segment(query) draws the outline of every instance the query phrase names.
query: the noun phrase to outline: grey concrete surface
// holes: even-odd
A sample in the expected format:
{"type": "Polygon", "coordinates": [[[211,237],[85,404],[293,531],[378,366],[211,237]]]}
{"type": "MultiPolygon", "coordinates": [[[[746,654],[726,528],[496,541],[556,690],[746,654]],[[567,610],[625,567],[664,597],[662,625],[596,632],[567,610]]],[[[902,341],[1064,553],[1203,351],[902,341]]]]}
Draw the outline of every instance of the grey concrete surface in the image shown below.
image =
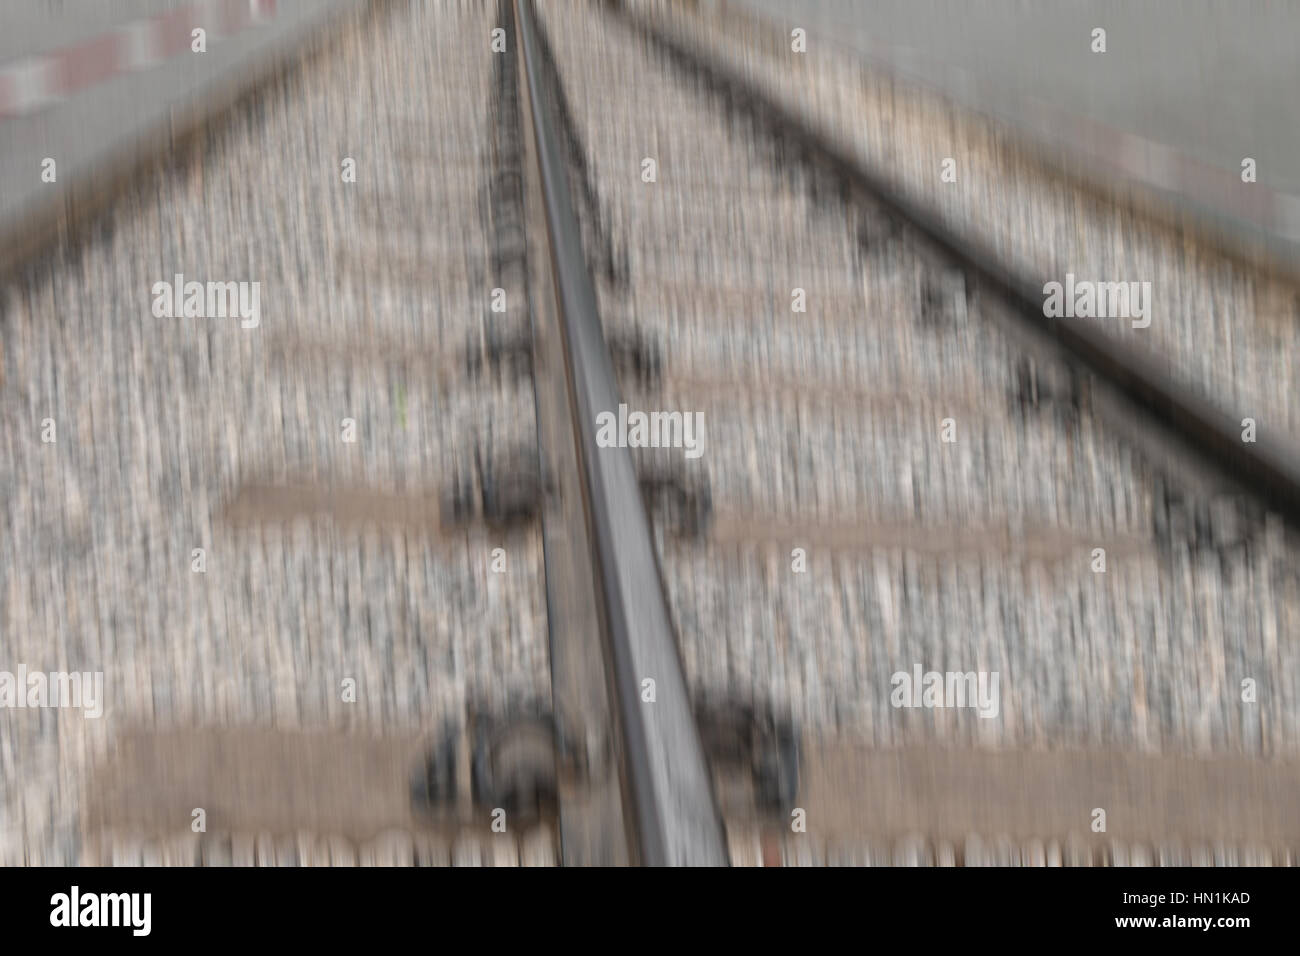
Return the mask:
{"type": "MultiPolygon", "coordinates": [[[[71,189],[82,189],[104,170],[135,155],[147,133],[165,124],[173,113],[197,107],[204,99],[237,82],[265,59],[293,46],[304,33],[345,8],[359,6],[364,0],[278,0],[274,17],[228,38],[214,38],[205,54],[184,54],[148,69],[111,78],[31,115],[0,118],[0,235],[6,235],[33,216],[60,204],[71,189]],[[40,166],[46,156],[57,160],[57,182],[42,183],[40,166]]],[[[182,4],[164,0],[131,0],[104,5],[79,2],[5,4],[0,14],[0,59],[43,54],[182,4]]]]}

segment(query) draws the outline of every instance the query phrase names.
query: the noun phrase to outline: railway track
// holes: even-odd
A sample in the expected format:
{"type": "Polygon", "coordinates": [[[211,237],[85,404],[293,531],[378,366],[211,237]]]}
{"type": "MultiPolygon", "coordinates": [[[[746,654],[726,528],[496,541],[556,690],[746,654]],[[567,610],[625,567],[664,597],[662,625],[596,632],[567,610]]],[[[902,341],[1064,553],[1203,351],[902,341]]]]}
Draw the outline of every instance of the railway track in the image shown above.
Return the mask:
{"type": "MultiPolygon", "coordinates": [[[[1100,760],[1120,779],[1142,772],[1124,753],[1268,756],[1284,776],[1295,773],[1293,651],[1279,641],[1297,611],[1280,514],[1289,514],[1296,483],[1285,442],[1245,448],[1225,415],[1165,373],[1088,330],[1046,322],[1015,268],[974,249],[937,218],[887,193],[880,180],[711,55],[726,44],[679,7],[649,5],[596,17],[588,4],[554,4],[543,11],[583,151],[594,261],[625,249],[625,269],[598,282],[598,307],[611,339],[639,341],[650,355],[620,381],[629,408],[702,413],[708,443],[700,461],[645,454],[642,472],[665,473],[697,506],[691,523],[657,522],[660,557],[694,699],[742,701],[783,739],[796,727],[803,769],[826,760],[827,789],[756,801],[758,790],[725,809],[734,859],[809,861],[857,858],[989,861],[1019,857],[989,847],[1038,847],[1022,859],[1061,857],[1067,829],[1086,836],[1074,862],[1189,857],[1155,811],[1111,841],[1089,834],[1087,815],[1117,793],[1080,773],[1075,818],[1034,824],[1011,813],[987,815],[983,841],[938,818],[925,825],[887,813],[890,788],[824,756],[852,744],[897,751],[898,771],[957,760],[932,748],[970,747],[995,752],[1066,747],[1100,760]],[[920,662],[925,669],[1002,675],[998,714],[892,706],[892,677],[920,662]],[[1277,710],[1270,717],[1241,706],[1240,680],[1268,674],[1277,710]],[[824,823],[816,835],[791,834],[788,816],[795,808],[824,823]]],[[[1293,859],[1287,810],[1275,806],[1272,859],[1293,859]]],[[[976,793],[997,794],[996,775],[974,779],[952,772],[976,793]]],[[[1011,791],[986,801],[1015,803],[1011,791]]]]}
{"type": "Polygon", "coordinates": [[[1236,445],[1205,381],[1193,389],[1077,326],[1037,327],[1017,269],[972,246],[784,108],[747,70],[703,55],[718,38],[680,9],[503,0],[493,3],[381,3],[345,24],[326,56],[271,82],[182,168],[136,182],[112,207],[112,225],[51,253],[6,290],[5,431],[53,416],[60,442],[10,441],[5,537],[32,544],[0,607],[18,659],[97,663],[111,689],[104,721],[1,722],[0,785],[0,862],[505,864],[950,863],[1294,863],[1300,824],[1283,794],[1300,781],[1300,661],[1286,636],[1300,619],[1289,521],[1300,501],[1284,444],[1236,445]],[[263,277],[262,326],[148,322],[143,289],[177,271],[202,278],[263,277]],[[894,677],[916,667],[1000,677],[990,697],[953,709],[893,705],[894,677]],[[618,408],[703,419],[695,447],[608,447],[596,423],[618,408]],[[1168,818],[1187,781],[1205,799],[1168,818]],[[1110,808],[1110,830],[1091,829],[1095,807],[1110,808]],[[1243,678],[1260,685],[1252,707],[1240,699],[1243,678]]]}
{"type": "MultiPolygon", "coordinates": [[[[531,385],[490,368],[484,331],[496,288],[522,313],[523,276],[500,269],[509,199],[498,198],[500,59],[488,49],[496,11],[482,4],[377,4],[304,49],[300,62],[208,128],[180,165],[140,179],[112,203],[103,226],[54,249],[5,290],[5,541],[14,547],[3,605],[6,660],[105,673],[103,719],[34,720],[41,712],[4,711],[4,862],[81,862],[116,846],[112,859],[202,859],[207,844],[296,842],[272,809],[291,806],[317,837],[363,847],[382,829],[435,834],[458,860],[491,857],[490,794],[474,799],[470,754],[490,742],[494,719],[549,711],[545,580],[540,530],[517,513],[514,462],[537,457],[531,385]],[[262,321],[257,329],[223,318],[157,319],[150,312],[150,289],[176,272],[196,280],[260,280],[262,321]],[[349,740],[417,734],[422,754],[349,804],[323,793],[313,800],[310,782],[345,775],[349,740]],[[249,751],[248,787],[231,794],[216,771],[236,734],[252,727],[283,734],[315,729],[338,737],[319,759],[284,759],[283,747],[249,751]],[[452,738],[462,774],[426,773],[452,738]],[[55,420],[58,442],[43,445],[28,424],[55,420]],[[122,764],[111,758],[134,731],[147,737],[122,764]],[[206,834],[191,831],[193,809],[206,810],[206,834]]],[[[555,847],[548,818],[519,815],[499,842],[555,847]]]]}

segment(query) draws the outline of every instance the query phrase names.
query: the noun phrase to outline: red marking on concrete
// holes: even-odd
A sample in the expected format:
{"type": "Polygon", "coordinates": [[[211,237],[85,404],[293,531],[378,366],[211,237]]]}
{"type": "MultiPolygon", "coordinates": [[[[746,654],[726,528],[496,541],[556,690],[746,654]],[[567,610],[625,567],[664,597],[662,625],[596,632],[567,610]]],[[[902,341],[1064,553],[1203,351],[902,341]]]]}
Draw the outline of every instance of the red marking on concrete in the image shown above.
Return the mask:
{"type": "Polygon", "coordinates": [[[6,116],[16,112],[18,103],[17,84],[17,78],[11,72],[0,72],[0,116],[6,116]]]}
{"type": "Polygon", "coordinates": [[[0,64],[0,119],[33,113],[55,100],[106,83],[125,73],[151,67],[191,50],[193,29],[201,27],[207,32],[208,44],[275,18],[276,0],[202,0],[155,17],[131,21],[102,34],[38,56],[23,57],[0,64]],[[144,58],[138,61],[133,48],[136,36],[149,37],[144,58]]]}
{"type": "Polygon", "coordinates": [[[66,50],[58,59],[53,80],[61,94],[67,94],[95,84],[114,74],[124,54],[120,49],[122,38],[116,34],[105,34],[66,50]]]}
{"type": "Polygon", "coordinates": [[[193,4],[164,14],[157,18],[160,56],[164,59],[172,58],[182,52],[190,52],[192,40],[192,30],[199,26],[207,30],[211,24],[205,22],[204,10],[201,5],[193,4]]]}

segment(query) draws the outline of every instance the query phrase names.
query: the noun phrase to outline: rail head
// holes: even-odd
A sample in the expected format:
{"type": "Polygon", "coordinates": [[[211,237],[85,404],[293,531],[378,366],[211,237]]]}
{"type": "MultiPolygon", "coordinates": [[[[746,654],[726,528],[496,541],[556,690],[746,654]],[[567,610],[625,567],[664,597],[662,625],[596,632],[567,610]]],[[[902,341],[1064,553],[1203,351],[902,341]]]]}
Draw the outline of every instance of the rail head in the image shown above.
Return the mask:
{"type": "Polygon", "coordinates": [[[649,865],[727,865],[728,859],[724,833],[713,792],[711,773],[695,723],[649,522],[629,450],[618,447],[601,448],[596,441],[596,420],[601,412],[616,412],[619,401],[613,364],[603,333],[568,181],[564,151],[542,79],[537,27],[529,0],[515,0],[551,249],[552,267],[563,332],[565,361],[577,429],[577,450],[584,476],[590,531],[600,582],[615,707],[620,719],[625,771],[639,845],[640,862],[649,865]],[[654,681],[653,700],[642,700],[642,687],[645,680],[654,681]]]}

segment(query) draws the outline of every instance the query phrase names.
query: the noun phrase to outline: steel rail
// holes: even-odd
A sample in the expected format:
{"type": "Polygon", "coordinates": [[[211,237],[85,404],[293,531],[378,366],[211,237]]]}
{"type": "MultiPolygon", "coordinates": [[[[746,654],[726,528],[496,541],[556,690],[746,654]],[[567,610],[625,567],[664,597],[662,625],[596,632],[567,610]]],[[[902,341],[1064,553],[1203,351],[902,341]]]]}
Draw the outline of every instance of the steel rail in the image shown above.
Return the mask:
{"type": "Polygon", "coordinates": [[[565,361],[577,436],[577,452],[584,475],[589,532],[600,584],[606,648],[613,676],[612,699],[619,717],[622,759],[640,863],[647,865],[727,865],[726,839],[713,791],[710,771],[692,712],[647,514],[630,454],[625,447],[600,448],[596,441],[596,418],[603,411],[616,412],[619,402],[613,364],[603,333],[571,195],[565,154],[541,72],[537,27],[529,0],[515,1],[551,250],[552,270],[563,332],[565,361]]]}

